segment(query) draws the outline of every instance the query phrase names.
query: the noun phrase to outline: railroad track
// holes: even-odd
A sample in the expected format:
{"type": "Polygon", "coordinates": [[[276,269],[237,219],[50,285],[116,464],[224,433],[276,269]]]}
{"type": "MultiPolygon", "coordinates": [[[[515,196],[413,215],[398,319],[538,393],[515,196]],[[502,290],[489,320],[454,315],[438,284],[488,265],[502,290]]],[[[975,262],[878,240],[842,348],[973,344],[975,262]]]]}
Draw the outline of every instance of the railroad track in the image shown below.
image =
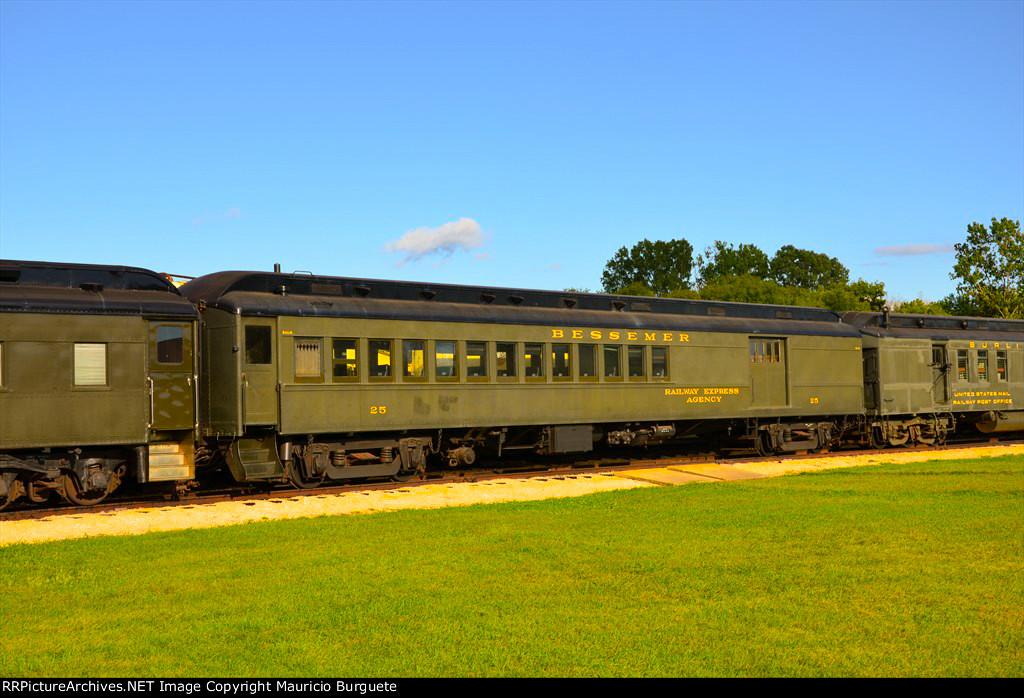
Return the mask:
{"type": "Polygon", "coordinates": [[[749,450],[736,450],[725,453],[667,454],[656,457],[600,457],[562,463],[519,462],[495,469],[477,468],[469,470],[431,471],[420,478],[400,483],[388,481],[328,485],[310,489],[296,489],[283,486],[271,488],[236,487],[199,490],[184,495],[164,494],[140,494],[127,491],[117,498],[112,497],[102,504],[86,507],[63,503],[51,507],[29,506],[16,507],[0,513],[0,522],[114,512],[157,507],[191,507],[227,501],[239,502],[287,499],[384,490],[399,491],[429,485],[487,481],[497,479],[556,478],[589,473],[615,473],[648,468],[705,464],[765,463],[818,458],[880,455],[921,452],[939,452],[970,447],[1000,446],[1024,444],[1024,440],[1007,440],[989,439],[985,441],[969,440],[948,443],[941,446],[920,446],[866,450],[851,449],[767,456],[760,456],[749,450]]]}

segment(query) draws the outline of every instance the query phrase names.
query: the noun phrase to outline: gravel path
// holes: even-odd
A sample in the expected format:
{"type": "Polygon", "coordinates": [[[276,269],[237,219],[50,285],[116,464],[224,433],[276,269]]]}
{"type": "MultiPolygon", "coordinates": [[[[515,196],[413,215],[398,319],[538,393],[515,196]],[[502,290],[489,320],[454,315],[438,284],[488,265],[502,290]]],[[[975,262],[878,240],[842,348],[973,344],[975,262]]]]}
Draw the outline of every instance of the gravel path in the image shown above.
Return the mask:
{"type": "Polygon", "coordinates": [[[15,544],[98,536],[143,534],[150,532],[230,525],[254,521],[350,514],[361,514],[410,508],[437,508],[509,501],[522,501],[585,495],[596,492],[690,482],[709,482],[767,477],[807,471],[866,465],[1016,455],[1024,461],[1024,445],[979,447],[936,452],[922,451],[889,454],[837,456],[774,462],[734,462],[727,465],[686,465],[611,473],[599,473],[552,477],[542,476],[526,479],[500,479],[483,482],[429,485],[398,489],[207,504],[188,506],[167,506],[110,512],[84,513],[33,520],[0,522],[0,546],[15,544]]]}

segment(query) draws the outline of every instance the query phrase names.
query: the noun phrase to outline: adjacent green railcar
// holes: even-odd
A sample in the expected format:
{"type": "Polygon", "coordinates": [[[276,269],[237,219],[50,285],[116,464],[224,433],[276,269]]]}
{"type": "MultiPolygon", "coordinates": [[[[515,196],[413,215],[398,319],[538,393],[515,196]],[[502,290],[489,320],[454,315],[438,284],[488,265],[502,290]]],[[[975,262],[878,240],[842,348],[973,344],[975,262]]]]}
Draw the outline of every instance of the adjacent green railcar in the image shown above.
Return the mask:
{"type": "Polygon", "coordinates": [[[862,331],[864,346],[864,400],[869,419],[870,439],[877,445],[901,445],[911,442],[931,444],[941,440],[959,424],[970,424],[983,433],[1019,431],[1024,429],[1024,320],[852,312],[843,314],[844,322],[862,331]]]}
{"type": "Polygon", "coordinates": [[[191,480],[195,476],[196,392],[197,355],[193,349],[198,313],[166,278],[146,269],[0,260],[0,509],[22,495],[41,502],[55,492],[76,503],[101,502],[127,474],[143,482],[191,480]]]}
{"type": "Polygon", "coordinates": [[[181,292],[200,307],[203,327],[202,414],[203,436],[219,446],[237,480],[288,477],[298,485],[314,485],[323,479],[416,474],[428,453],[438,453],[452,465],[470,465],[482,451],[498,457],[516,449],[550,453],[587,452],[597,444],[636,446],[724,431],[753,440],[765,452],[816,448],[830,443],[864,413],[860,333],[827,310],[804,308],[407,283],[252,272],[221,272],[190,281],[181,292]]]}

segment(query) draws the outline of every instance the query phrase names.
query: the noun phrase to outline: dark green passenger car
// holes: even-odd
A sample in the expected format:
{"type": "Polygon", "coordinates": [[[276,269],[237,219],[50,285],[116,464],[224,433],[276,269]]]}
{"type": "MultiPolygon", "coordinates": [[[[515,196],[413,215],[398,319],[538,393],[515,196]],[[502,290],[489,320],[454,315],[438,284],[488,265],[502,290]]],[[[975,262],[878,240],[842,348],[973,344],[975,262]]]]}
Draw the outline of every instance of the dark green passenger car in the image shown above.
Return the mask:
{"type": "Polygon", "coordinates": [[[137,268],[13,261],[0,261],[0,509],[24,494],[38,503],[56,492],[75,503],[95,503],[106,497],[126,475],[143,482],[187,482],[195,476],[196,394],[197,355],[193,349],[198,313],[167,279],[151,271],[137,268]]]}
{"type": "Polygon", "coordinates": [[[928,444],[940,441],[958,425],[969,424],[984,433],[1024,431],[1024,321],[1019,320],[855,312],[843,314],[843,321],[862,331],[864,344],[864,400],[868,415],[871,440],[877,445],[903,445],[909,441],[928,444]]]}
{"type": "Polygon", "coordinates": [[[718,433],[751,440],[764,452],[818,448],[835,440],[864,416],[860,332],[827,310],[682,300],[422,284],[253,272],[221,272],[193,280],[180,290],[201,309],[203,346],[201,423],[204,437],[219,449],[239,481],[288,477],[298,485],[312,486],[323,480],[385,475],[400,477],[417,473],[432,452],[451,465],[469,465],[482,452],[494,457],[525,450],[541,453],[586,452],[601,446],[637,446],[718,433]]]}

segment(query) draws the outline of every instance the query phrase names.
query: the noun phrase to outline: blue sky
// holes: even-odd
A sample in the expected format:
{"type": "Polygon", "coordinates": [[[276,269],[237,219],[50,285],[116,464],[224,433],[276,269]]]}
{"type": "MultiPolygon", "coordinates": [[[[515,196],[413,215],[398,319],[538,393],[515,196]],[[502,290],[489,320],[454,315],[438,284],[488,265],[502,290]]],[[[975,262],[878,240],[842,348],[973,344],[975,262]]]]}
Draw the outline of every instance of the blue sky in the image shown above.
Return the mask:
{"type": "Polygon", "coordinates": [[[1024,6],[1023,2],[569,3],[1,2],[0,7],[0,255],[9,258],[135,265],[191,276],[223,269],[309,270],[319,274],[538,288],[599,287],[601,270],[618,248],[641,239],[687,238],[698,252],[716,240],[756,244],[769,253],[787,243],[837,256],[857,277],[885,282],[890,299],[940,298],[953,290],[951,245],[964,239],[969,222],[1024,215],[1024,6]]]}

